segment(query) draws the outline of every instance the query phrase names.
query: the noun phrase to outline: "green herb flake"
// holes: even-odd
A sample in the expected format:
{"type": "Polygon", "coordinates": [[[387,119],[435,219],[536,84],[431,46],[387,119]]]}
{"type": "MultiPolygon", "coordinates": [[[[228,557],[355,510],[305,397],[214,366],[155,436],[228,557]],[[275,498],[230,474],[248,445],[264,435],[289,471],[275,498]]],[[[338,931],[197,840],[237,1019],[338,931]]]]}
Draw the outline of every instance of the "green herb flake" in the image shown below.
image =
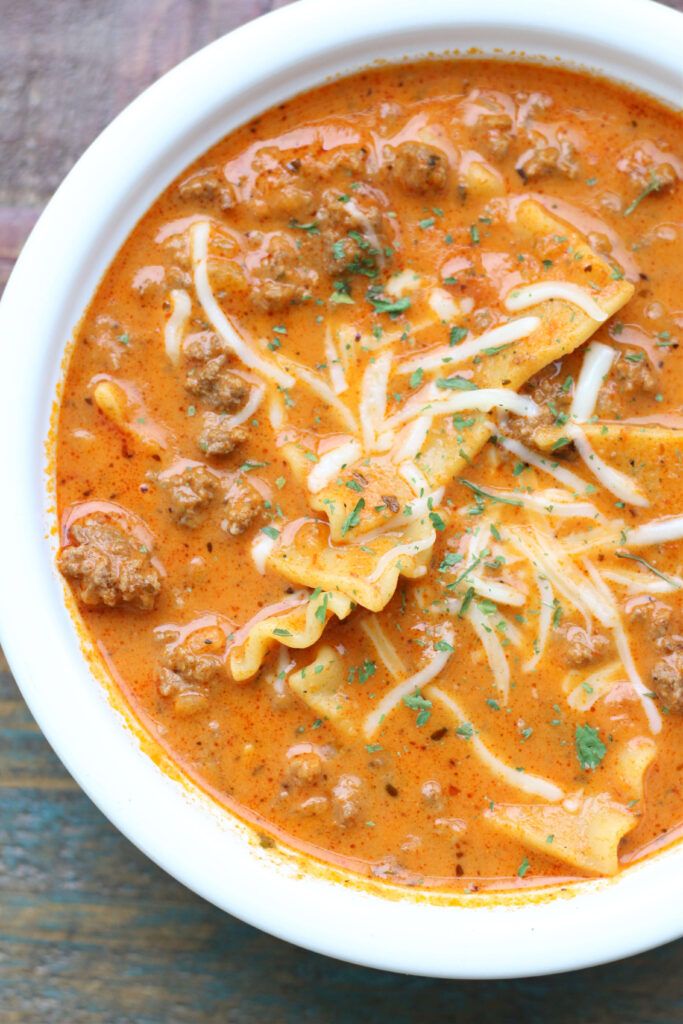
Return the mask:
{"type": "Polygon", "coordinates": [[[445,378],[440,378],[436,380],[436,386],[440,389],[467,391],[478,390],[478,386],[472,381],[457,375],[456,376],[445,378]]]}
{"type": "Polygon", "coordinates": [[[361,513],[365,506],[365,498],[360,498],[351,513],[347,516],[342,525],[341,531],[341,535],[344,536],[353,528],[357,526],[360,521],[361,513]]]}
{"type": "Polygon", "coordinates": [[[606,747],[599,737],[598,730],[590,725],[576,725],[575,738],[576,753],[582,770],[594,769],[600,765],[606,753],[606,747]]]}
{"type": "Polygon", "coordinates": [[[520,878],[524,878],[528,871],[530,867],[530,863],[527,857],[525,857],[517,870],[517,874],[520,878]]]}
{"type": "Polygon", "coordinates": [[[441,516],[437,512],[431,511],[429,515],[430,520],[434,528],[438,531],[443,531],[446,527],[444,522],[441,516]]]}

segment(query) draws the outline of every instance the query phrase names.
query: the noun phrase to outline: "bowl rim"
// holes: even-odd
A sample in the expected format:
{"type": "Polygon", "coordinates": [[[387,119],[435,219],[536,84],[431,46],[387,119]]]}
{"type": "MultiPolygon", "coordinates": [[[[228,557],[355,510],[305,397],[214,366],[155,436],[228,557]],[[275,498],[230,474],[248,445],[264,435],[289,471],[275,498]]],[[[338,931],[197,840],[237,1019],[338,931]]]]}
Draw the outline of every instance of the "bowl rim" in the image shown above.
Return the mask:
{"type": "Polygon", "coordinates": [[[412,974],[454,978],[501,978],[550,973],[601,963],[647,949],[683,935],[680,909],[683,892],[683,846],[667,849],[609,882],[587,883],[570,899],[470,900],[433,901],[401,895],[388,900],[331,872],[302,870],[294,862],[280,863],[250,842],[245,826],[153,765],[110,702],[87,664],[52,561],[54,538],[53,499],[45,475],[51,408],[61,375],[66,341],[113,254],[163,186],[221,135],[277,101],[324,81],[331,74],[366,66],[376,58],[398,60],[405,54],[421,55],[479,47],[481,56],[525,58],[540,54],[596,69],[681,106],[683,102],[683,15],[647,0],[547,0],[543,6],[532,0],[479,0],[475,10],[459,0],[372,0],[300,0],[223,36],[170,71],[127,107],[91,145],[55,193],[23,249],[0,304],[0,450],[8,499],[0,503],[0,532],[13,543],[0,546],[0,578],[20,584],[0,587],[0,639],[20,689],[46,738],[79,784],[114,825],[167,872],[214,904],[280,938],[350,962],[412,974]],[[40,643],[33,639],[36,618],[40,628],[40,643]]]}

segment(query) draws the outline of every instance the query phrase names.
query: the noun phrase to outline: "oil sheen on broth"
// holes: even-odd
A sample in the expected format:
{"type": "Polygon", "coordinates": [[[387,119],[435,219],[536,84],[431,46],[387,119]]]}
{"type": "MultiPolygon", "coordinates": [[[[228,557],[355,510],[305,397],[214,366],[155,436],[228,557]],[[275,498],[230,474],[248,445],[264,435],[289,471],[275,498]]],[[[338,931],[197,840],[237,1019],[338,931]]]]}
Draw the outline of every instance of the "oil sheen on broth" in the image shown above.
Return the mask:
{"type": "Polygon", "coordinates": [[[59,415],[57,477],[62,543],[59,560],[88,630],[136,715],[193,779],[265,833],[327,861],[400,884],[474,890],[559,883],[571,878],[610,874],[675,837],[683,816],[680,787],[683,696],[683,503],[681,496],[683,361],[683,208],[681,118],[655,102],[592,77],[539,66],[476,61],[423,63],[373,70],[302,95],[230,134],[178,177],[137,225],[105,275],[77,331],[59,415]]]}

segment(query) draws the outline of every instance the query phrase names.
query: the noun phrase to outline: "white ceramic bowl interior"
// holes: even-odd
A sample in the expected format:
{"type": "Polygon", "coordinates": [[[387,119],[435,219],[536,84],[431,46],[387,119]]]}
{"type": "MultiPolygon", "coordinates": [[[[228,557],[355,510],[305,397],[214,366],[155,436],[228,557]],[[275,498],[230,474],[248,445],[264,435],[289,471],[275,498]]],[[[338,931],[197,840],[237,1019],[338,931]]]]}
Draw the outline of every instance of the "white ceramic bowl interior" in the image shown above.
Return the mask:
{"type": "Polygon", "coordinates": [[[122,113],[84,155],[53,198],[24,249],[0,306],[0,443],[4,501],[0,502],[0,620],[3,647],[34,716],[63,762],[108,818],[153,860],[208,900],[266,931],[306,947],[350,961],[409,973],[462,978],[512,977],[570,969],[621,957],[680,936],[683,901],[683,846],[668,850],[610,882],[588,883],[570,898],[448,901],[410,896],[388,898],[326,870],[305,870],[297,859],[260,849],[247,829],[198,792],[163,773],[148,757],[87,666],[53,566],[54,520],[45,473],[45,444],[65,346],[102,273],[141,214],[164,187],[189,161],[250,116],[335,74],[351,71],[375,61],[478,48],[484,54],[541,56],[586,66],[640,87],[677,106],[683,106],[683,17],[645,0],[482,0],[468,5],[452,0],[302,0],[217,41],[166,75],[122,113]]]}

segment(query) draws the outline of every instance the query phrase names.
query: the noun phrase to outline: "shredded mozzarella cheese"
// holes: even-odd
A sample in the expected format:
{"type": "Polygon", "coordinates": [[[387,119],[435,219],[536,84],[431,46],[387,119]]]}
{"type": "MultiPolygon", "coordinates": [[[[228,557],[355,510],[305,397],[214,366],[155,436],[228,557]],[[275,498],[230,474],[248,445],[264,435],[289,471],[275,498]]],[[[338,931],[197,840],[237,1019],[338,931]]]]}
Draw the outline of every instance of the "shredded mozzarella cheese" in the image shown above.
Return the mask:
{"type": "Polygon", "coordinates": [[[409,374],[418,369],[429,370],[442,367],[450,369],[463,364],[486,349],[507,345],[527,337],[541,325],[540,318],[531,316],[516,319],[492,329],[480,336],[469,338],[455,345],[440,346],[436,348],[424,350],[401,363],[397,372],[401,374],[409,374]]]}
{"type": "Polygon", "coordinates": [[[610,466],[595,453],[582,430],[575,424],[567,431],[585,465],[604,487],[621,500],[629,504],[640,507],[648,507],[650,503],[636,483],[624,473],[610,466]]]}
{"type": "Polygon", "coordinates": [[[608,320],[609,314],[601,308],[587,289],[569,282],[555,281],[544,281],[527,285],[515,287],[508,295],[505,300],[505,307],[513,313],[536,305],[548,300],[559,299],[578,306],[592,319],[600,323],[608,320]]]}
{"type": "Polygon", "coordinates": [[[192,303],[189,295],[185,290],[175,289],[170,292],[172,307],[171,314],[165,325],[164,332],[164,341],[166,353],[173,364],[178,365],[183,337],[191,311],[192,303]]]}
{"type": "Polygon", "coordinates": [[[200,303],[211,325],[224,343],[245,365],[259,372],[265,377],[284,387],[289,387],[295,382],[291,376],[255,351],[241,338],[220,307],[210,286],[207,266],[210,225],[208,221],[194,223],[190,229],[192,261],[193,265],[195,290],[200,303]]]}
{"type": "Polygon", "coordinates": [[[358,441],[352,440],[324,453],[313,467],[309,473],[307,481],[308,488],[311,493],[317,493],[327,486],[345,466],[351,465],[361,457],[362,449],[358,441]]]}
{"type": "Polygon", "coordinates": [[[444,398],[439,396],[438,390],[431,384],[424,388],[384,422],[384,429],[393,429],[419,415],[439,416],[468,411],[477,411],[488,412],[495,408],[501,408],[518,415],[529,417],[536,417],[540,411],[538,405],[529,397],[518,394],[510,389],[498,388],[459,391],[444,398]]]}
{"type": "MultiPolygon", "coordinates": [[[[363,722],[363,733],[367,739],[371,739],[377,732],[385,718],[402,700],[419,690],[434,679],[442,672],[451,656],[452,650],[441,651],[435,650],[428,662],[423,668],[398,684],[389,691],[363,722]]],[[[441,639],[452,645],[453,637],[452,630],[447,625],[443,631],[441,639]]]]}
{"type": "Polygon", "coordinates": [[[594,412],[600,388],[604,380],[609,373],[616,356],[615,349],[599,342],[592,342],[587,348],[571,406],[570,415],[576,422],[584,422],[590,419],[594,412]]]}
{"type": "MultiPolygon", "coordinates": [[[[490,751],[475,733],[469,741],[476,755],[496,777],[508,785],[531,796],[536,796],[549,801],[558,802],[564,795],[563,790],[551,781],[527,772],[521,772],[505,763],[490,751]]],[[[425,692],[428,697],[440,701],[451,713],[461,725],[470,724],[463,710],[455,699],[439,687],[431,684],[425,692]]]]}
{"type": "Polygon", "coordinates": [[[368,453],[374,449],[376,436],[384,419],[386,411],[388,386],[392,363],[392,354],[390,350],[384,350],[374,361],[369,363],[363,374],[359,407],[359,411],[364,448],[368,453]]]}

